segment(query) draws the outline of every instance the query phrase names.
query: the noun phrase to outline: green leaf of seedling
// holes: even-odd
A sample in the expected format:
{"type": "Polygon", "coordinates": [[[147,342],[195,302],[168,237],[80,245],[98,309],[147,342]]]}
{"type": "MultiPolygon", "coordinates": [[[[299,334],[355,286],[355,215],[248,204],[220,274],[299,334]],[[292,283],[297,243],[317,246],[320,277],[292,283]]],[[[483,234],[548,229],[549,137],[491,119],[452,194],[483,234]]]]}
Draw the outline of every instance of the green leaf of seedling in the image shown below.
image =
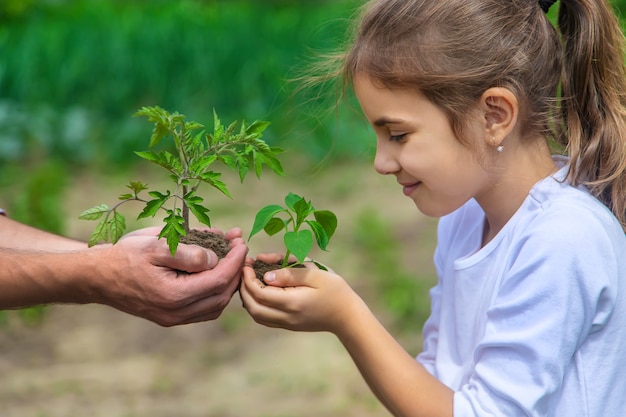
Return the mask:
{"type": "Polygon", "coordinates": [[[336,215],[332,212],[327,210],[315,210],[313,213],[316,220],[324,229],[329,239],[333,236],[336,229],[338,223],[336,215]]]}
{"type": "Polygon", "coordinates": [[[202,174],[200,177],[201,180],[209,184],[217,189],[227,196],[227,197],[232,198],[227,188],[225,183],[218,179],[221,177],[221,173],[218,173],[210,171],[202,174]]]}
{"type": "Polygon", "coordinates": [[[211,227],[210,219],[208,215],[209,209],[202,205],[203,199],[195,194],[192,190],[183,198],[187,206],[194,216],[202,223],[210,227],[211,227]]]}
{"type": "Polygon", "coordinates": [[[311,261],[320,269],[324,271],[328,271],[328,268],[324,265],[314,260],[311,261]]]}
{"type": "Polygon", "coordinates": [[[112,243],[116,243],[122,236],[126,227],[125,222],[125,218],[120,214],[114,210],[112,218],[108,216],[102,219],[97,225],[88,242],[89,247],[96,245],[101,241],[106,242],[110,240],[112,243]]]}
{"type": "Polygon", "coordinates": [[[285,245],[290,252],[297,258],[299,262],[304,262],[305,258],[312,248],[313,242],[313,233],[309,230],[303,230],[296,232],[287,232],[284,237],[284,241],[285,245]]]}
{"type": "Polygon", "coordinates": [[[110,209],[107,204],[100,204],[102,205],[95,206],[82,212],[79,216],[79,219],[88,220],[96,220],[102,217],[103,214],[108,213],[110,209]]]}
{"type": "Polygon", "coordinates": [[[277,217],[272,217],[267,223],[263,229],[269,236],[272,236],[284,229],[286,226],[285,221],[277,217]]]}
{"type": "Polygon", "coordinates": [[[167,127],[161,124],[157,123],[154,127],[151,136],[149,144],[149,148],[151,148],[159,144],[163,138],[169,136],[170,132],[167,128],[167,127]]]}
{"type": "Polygon", "coordinates": [[[306,222],[310,227],[316,239],[317,244],[322,250],[326,250],[329,241],[329,237],[326,232],[326,231],[320,223],[316,221],[307,220],[306,222]]]}
{"type": "Polygon", "coordinates": [[[297,202],[304,199],[300,196],[291,192],[289,192],[285,198],[284,201],[287,207],[293,211],[295,212],[295,208],[294,207],[296,203],[297,202]]]}
{"type": "Polygon", "coordinates": [[[182,216],[178,214],[175,214],[173,210],[168,210],[168,216],[163,220],[166,224],[161,231],[159,235],[159,238],[165,237],[172,256],[175,254],[181,237],[186,235],[184,227],[184,220],[182,216]]]}
{"type": "Polygon", "coordinates": [[[108,235],[107,218],[103,218],[98,224],[94,230],[94,231],[90,237],[88,242],[88,246],[91,247],[97,244],[101,241],[108,241],[108,235]]]}
{"type": "Polygon", "coordinates": [[[297,227],[302,224],[305,220],[311,213],[314,210],[312,206],[310,201],[308,202],[303,198],[300,199],[293,204],[293,209],[296,214],[296,223],[297,227]]]}
{"type": "Polygon", "coordinates": [[[112,243],[116,243],[123,235],[126,228],[125,219],[121,214],[114,210],[113,214],[113,218],[109,220],[108,224],[109,232],[109,236],[112,243]]]}
{"type": "Polygon", "coordinates": [[[242,184],[249,170],[249,163],[247,159],[241,157],[237,159],[237,164],[240,181],[242,184]]]}
{"type": "Polygon", "coordinates": [[[217,160],[217,155],[207,155],[193,161],[193,162],[189,167],[190,172],[197,176],[199,176],[206,171],[206,170],[211,164],[217,160]]]}
{"type": "Polygon", "coordinates": [[[150,141],[150,147],[157,145],[162,139],[170,134],[170,130],[168,128],[171,122],[170,113],[163,109],[157,106],[152,107],[143,107],[134,114],[134,117],[143,116],[147,117],[149,121],[155,123],[150,141]]]}
{"type": "Polygon", "coordinates": [[[281,212],[287,212],[282,206],[276,205],[268,205],[260,210],[256,215],[254,223],[250,234],[248,240],[257,233],[264,229],[270,220],[277,214],[281,212]]]}
{"type": "Polygon", "coordinates": [[[118,200],[124,201],[127,200],[131,200],[135,198],[136,196],[136,195],[128,193],[124,194],[122,194],[118,196],[118,200]]]}
{"type": "Polygon", "coordinates": [[[169,152],[165,151],[158,152],[152,151],[136,151],[135,154],[144,159],[163,167],[172,172],[179,173],[181,172],[182,168],[180,161],[174,155],[169,152]]]}
{"type": "Polygon", "coordinates": [[[148,185],[138,181],[130,181],[130,182],[126,187],[130,189],[136,195],[142,191],[146,190],[148,189],[148,185]]]}
{"type": "Polygon", "coordinates": [[[146,205],[142,211],[138,216],[137,219],[140,219],[150,217],[154,217],[158,211],[165,203],[170,197],[170,192],[167,190],[167,194],[163,194],[157,191],[150,191],[149,195],[155,198],[147,202],[146,205]]]}
{"type": "Polygon", "coordinates": [[[251,135],[260,135],[270,124],[270,122],[266,121],[261,121],[257,120],[245,128],[245,134],[250,136],[251,135]]]}
{"type": "MultiPolygon", "coordinates": [[[[259,179],[263,164],[267,166],[275,173],[281,176],[284,176],[284,172],[282,166],[279,161],[275,156],[270,153],[255,154],[255,167],[256,175],[259,179]]],[[[271,153],[275,150],[280,148],[272,148],[271,153]]],[[[282,152],[282,149],[279,150],[282,152]]]]}
{"type": "Polygon", "coordinates": [[[214,118],[214,133],[213,138],[218,140],[219,141],[224,132],[224,126],[222,125],[220,120],[214,108],[213,112],[214,118]]]}

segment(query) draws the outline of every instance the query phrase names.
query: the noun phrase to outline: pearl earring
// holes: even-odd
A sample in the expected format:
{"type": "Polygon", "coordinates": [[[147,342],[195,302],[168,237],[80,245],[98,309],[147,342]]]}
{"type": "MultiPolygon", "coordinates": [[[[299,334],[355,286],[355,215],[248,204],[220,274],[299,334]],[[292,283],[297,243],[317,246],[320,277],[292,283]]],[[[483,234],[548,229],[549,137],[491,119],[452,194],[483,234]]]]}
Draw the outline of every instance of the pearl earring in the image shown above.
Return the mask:
{"type": "Polygon", "coordinates": [[[496,152],[502,153],[504,149],[504,146],[502,145],[498,145],[496,149],[498,151],[496,152]]]}

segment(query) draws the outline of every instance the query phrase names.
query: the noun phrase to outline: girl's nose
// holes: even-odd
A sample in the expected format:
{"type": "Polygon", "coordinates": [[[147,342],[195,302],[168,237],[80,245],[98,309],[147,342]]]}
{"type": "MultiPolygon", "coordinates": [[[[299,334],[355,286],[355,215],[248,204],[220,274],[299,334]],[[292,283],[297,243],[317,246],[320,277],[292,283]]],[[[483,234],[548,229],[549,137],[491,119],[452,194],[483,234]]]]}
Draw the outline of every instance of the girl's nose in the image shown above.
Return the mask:
{"type": "Polygon", "coordinates": [[[374,162],[374,167],[377,172],[382,175],[387,175],[396,173],[400,168],[400,166],[395,158],[392,153],[388,151],[384,145],[378,144],[376,151],[374,162]]]}

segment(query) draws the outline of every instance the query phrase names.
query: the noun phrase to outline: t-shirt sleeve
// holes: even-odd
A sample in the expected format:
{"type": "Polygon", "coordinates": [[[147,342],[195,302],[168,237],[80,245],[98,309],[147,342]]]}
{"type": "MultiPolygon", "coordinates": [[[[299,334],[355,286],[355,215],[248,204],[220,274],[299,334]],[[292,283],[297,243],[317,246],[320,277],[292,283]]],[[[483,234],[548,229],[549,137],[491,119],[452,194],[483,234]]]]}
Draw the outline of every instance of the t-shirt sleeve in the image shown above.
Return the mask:
{"type": "Polygon", "coordinates": [[[524,231],[510,260],[506,274],[491,306],[487,311],[485,334],[474,351],[474,369],[467,382],[454,395],[454,417],[503,416],[520,416],[537,417],[549,415],[557,392],[561,387],[568,367],[589,335],[604,326],[614,308],[615,292],[619,271],[618,260],[609,237],[601,232],[603,226],[593,222],[563,224],[556,217],[545,222],[537,229],[524,231]]]}

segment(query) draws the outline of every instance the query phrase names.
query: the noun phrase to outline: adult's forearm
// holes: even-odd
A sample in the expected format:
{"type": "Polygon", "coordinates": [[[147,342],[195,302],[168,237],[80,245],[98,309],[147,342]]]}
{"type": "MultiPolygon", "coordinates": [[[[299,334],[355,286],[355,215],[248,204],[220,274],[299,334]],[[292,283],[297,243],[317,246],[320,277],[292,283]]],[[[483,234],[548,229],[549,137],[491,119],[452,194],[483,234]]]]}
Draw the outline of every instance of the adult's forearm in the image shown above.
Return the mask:
{"type": "Polygon", "coordinates": [[[87,248],[87,244],[82,242],[51,233],[20,223],[5,216],[0,215],[0,248],[32,250],[59,251],[73,251],[87,248]]]}
{"type": "Polygon", "coordinates": [[[96,267],[92,255],[86,251],[52,253],[28,250],[0,248],[0,309],[13,309],[42,304],[65,303],[85,303],[89,298],[85,284],[89,283],[83,277],[96,267]]]}

